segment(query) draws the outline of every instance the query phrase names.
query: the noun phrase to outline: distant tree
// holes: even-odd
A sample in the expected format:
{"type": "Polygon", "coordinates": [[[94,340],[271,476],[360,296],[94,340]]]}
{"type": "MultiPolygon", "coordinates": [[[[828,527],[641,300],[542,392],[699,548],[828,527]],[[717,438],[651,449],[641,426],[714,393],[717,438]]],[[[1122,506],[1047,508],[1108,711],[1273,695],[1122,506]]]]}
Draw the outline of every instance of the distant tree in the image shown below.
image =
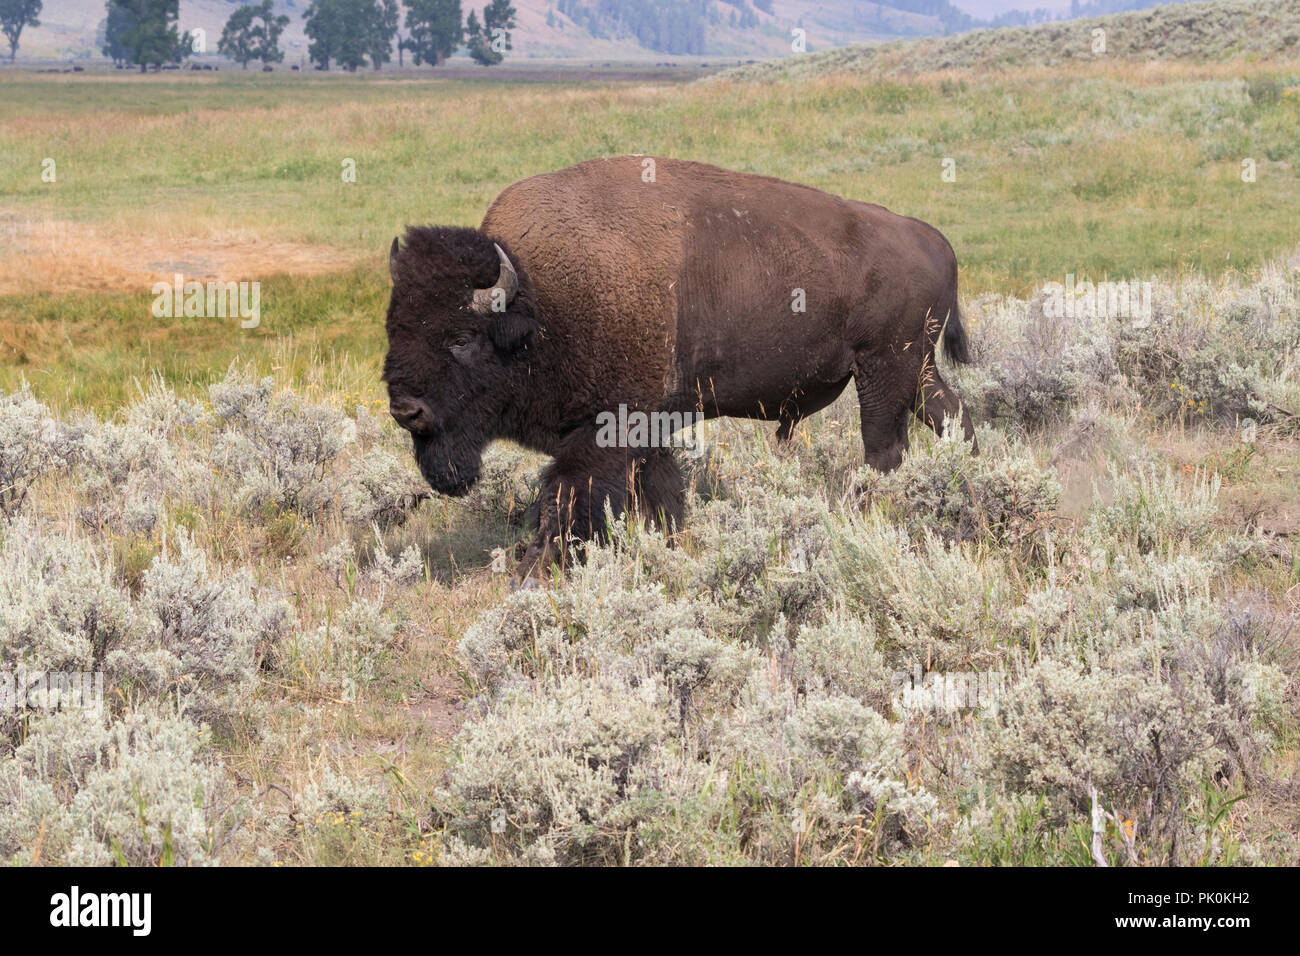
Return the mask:
{"type": "Polygon", "coordinates": [[[218,51],[239,63],[245,69],[251,60],[259,60],[265,65],[282,61],[285,56],[279,47],[279,38],[289,21],[287,16],[274,14],[273,0],[263,0],[260,6],[243,6],[232,14],[225,26],[218,44],[218,51]]]}
{"type": "Polygon", "coordinates": [[[218,43],[217,50],[221,54],[240,64],[243,69],[247,69],[247,64],[256,58],[257,39],[254,34],[255,27],[253,23],[256,7],[244,6],[235,11],[227,20],[218,43]]]}
{"type": "Polygon", "coordinates": [[[309,4],[304,13],[304,32],[309,41],[308,50],[308,57],[318,69],[329,70],[333,59],[337,36],[340,31],[337,23],[338,5],[330,0],[317,0],[309,4]]]}
{"type": "MultiPolygon", "coordinates": [[[[484,60],[484,41],[483,28],[476,11],[471,10],[466,21],[465,30],[465,40],[471,56],[478,62],[484,65],[491,65],[498,60],[484,60]]],[[[490,54],[490,50],[485,51],[490,54]]]]}
{"type": "Polygon", "coordinates": [[[335,59],[342,68],[352,72],[365,65],[372,41],[373,26],[378,18],[378,5],[376,0],[332,0],[340,5],[341,34],[337,39],[335,50],[335,59]]]}
{"type": "Polygon", "coordinates": [[[178,62],[189,53],[189,45],[177,29],[179,0],[108,0],[111,27],[113,7],[121,8],[124,14],[121,18],[122,30],[116,36],[116,41],[126,53],[125,60],[140,67],[142,73],[151,66],[157,69],[164,63],[178,62]]]}
{"type": "Polygon", "coordinates": [[[167,62],[178,65],[193,52],[193,36],[187,31],[178,34],[178,41],[174,48],[167,62]]]}
{"type": "Polygon", "coordinates": [[[393,41],[397,33],[399,24],[399,9],[397,0],[379,0],[375,4],[367,32],[368,41],[367,46],[373,68],[378,71],[384,63],[391,61],[392,57],[393,41]]]}
{"type": "Polygon", "coordinates": [[[320,69],[329,70],[331,65],[343,26],[339,20],[341,8],[337,0],[315,0],[307,6],[304,16],[304,32],[309,40],[308,57],[320,69]]]}
{"type": "Polygon", "coordinates": [[[100,24],[100,46],[102,53],[113,61],[115,66],[124,66],[129,62],[130,52],[123,43],[123,36],[135,25],[134,15],[129,9],[109,2],[107,6],[107,18],[100,24]]]}
{"type": "Polygon", "coordinates": [[[291,21],[287,15],[275,15],[272,0],[264,0],[259,12],[259,17],[262,21],[258,58],[265,65],[283,61],[284,54],[279,45],[280,36],[291,21]]]}
{"type": "Polygon", "coordinates": [[[313,0],[305,12],[305,32],[310,41],[308,52],[309,58],[322,69],[328,70],[332,62],[352,72],[365,63],[370,39],[371,26],[378,17],[375,0],[313,0]]]}
{"type": "Polygon", "coordinates": [[[510,31],[517,26],[516,16],[517,12],[510,0],[494,0],[484,8],[484,29],[486,37],[491,45],[498,39],[496,33],[500,30],[500,41],[502,48],[499,52],[506,50],[512,50],[510,31]]]}
{"type": "Polygon", "coordinates": [[[754,0],[754,7],[763,12],[772,15],[773,13],[773,7],[772,0],[754,0]]]}
{"type": "Polygon", "coordinates": [[[439,67],[461,44],[464,34],[460,0],[404,0],[406,8],[406,23],[409,34],[405,47],[411,52],[416,65],[430,64],[439,67]]]}
{"type": "Polygon", "coordinates": [[[38,16],[42,8],[42,0],[0,0],[0,30],[8,40],[11,50],[11,62],[15,59],[21,33],[25,26],[40,26],[38,16]]]}
{"type": "Polygon", "coordinates": [[[481,25],[475,13],[471,11],[466,27],[466,40],[470,54],[475,61],[485,66],[497,65],[504,60],[504,52],[512,49],[510,32],[517,24],[515,19],[516,11],[509,0],[493,0],[483,10],[483,20],[481,25]]]}

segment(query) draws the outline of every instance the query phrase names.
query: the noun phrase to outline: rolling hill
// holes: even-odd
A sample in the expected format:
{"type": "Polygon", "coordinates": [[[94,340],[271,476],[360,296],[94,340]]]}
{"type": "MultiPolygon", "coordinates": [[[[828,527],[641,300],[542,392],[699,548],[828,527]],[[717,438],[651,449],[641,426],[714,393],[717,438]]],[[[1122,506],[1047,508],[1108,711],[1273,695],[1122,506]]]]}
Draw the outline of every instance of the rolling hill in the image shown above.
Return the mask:
{"type": "Polygon", "coordinates": [[[717,74],[721,78],[761,81],[845,73],[863,73],[882,76],[905,75],[949,69],[973,70],[1011,66],[1051,66],[1064,62],[1093,60],[1092,42],[1095,29],[1105,29],[1107,58],[1142,60],[1191,59],[1213,60],[1247,56],[1264,57],[1300,56],[1300,4],[1294,0],[1211,0],[1019,28],[977,31],[951,36],[857,45],[740,67],[717,74]]]}

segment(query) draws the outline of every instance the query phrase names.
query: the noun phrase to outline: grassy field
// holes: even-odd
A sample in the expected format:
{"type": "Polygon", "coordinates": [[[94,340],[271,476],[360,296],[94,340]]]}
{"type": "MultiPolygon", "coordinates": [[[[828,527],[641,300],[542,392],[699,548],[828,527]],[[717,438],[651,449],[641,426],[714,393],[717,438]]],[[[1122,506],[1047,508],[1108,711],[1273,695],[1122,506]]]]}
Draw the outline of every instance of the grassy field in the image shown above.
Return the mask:
{"type": "Polygon", "coordinates": [[[1300,231],[1300,61],[1079,64],[870,81],[840,74],[778,84],[512,83],[300,76],[4,76],[0,123],[0,502],[11,515],[0,543],[0,649],[32,666],[104,670],[116,691],[105,728],[63,718],[0,723],[0,858],[18,862],[456,863],[461,862],[1090,863],[1295,863],[1300,564],[1289,543],[1300,530],[1300,231]],[[594,156],[635,152],[691,158],[792,179],[922,218],[943,229],[957,250],[978,362],[956,382],[980,420],[982,457],[915,433],[915,454],[894,477],[862,470],[855,409],[843,401],[800,429],[793,450],[777,451],[767,426],[733,422],[713,427],[678,546],[633,529],[548,593],[511,595],[497,559],[521,540],[538,460],[513,448],[496,448],[472,497],[455,502],[425,497],[379,383],[388,242],[406,223],[476,224],[496,192],[517,179],[594,156]],[[1071,276],[1155,280],[1155,323],[1044,323],[1039,286],[1071,276]],[[893,677],[921,663],[934,673],[1001,675],[1008,683],[1001,717],[916,712],[892,704],[893,677]],[[151,284],[173,276],[262,281],[262,321],[153,318],[151,284]],[[44,762],[37,754],[97,752],[127,732],[138,742],[97,769],[44,762]],[[1111,818],[1095,839],[1088,820],[1092,789],[1111,818]],[[205,781],[198,812],[183,794],[193,779],[205,781]],[[56,161],[57,182],[41,182],[43,159],[56,161]],[[1156,756],[1143,732],[1167,734],[1156,756]]]}
{"type": "Polygon", "coordinates": [[[175,272],[242,280],[296,277],[266,289],[262,328],[247,337],[225,328],[153,327],[145,338],[164,353],[175,335],[198,348],[208,369],[281,336],[306,336],[314,347],[346,346],[371,361],[378,355],[378,305],[387,243],[406,223],[476,223],[497,191],[517,179],[594,156],[636,152],[683,157],[784,177],[920,217],[944,230],[960,253],[965,293],[1027,293],[1041,283],[1084,271],[1097,280],[1196,271],[1213,276],[1257,266],[1294,245],[1294,226],[1276,210],[1300,205],[1300,96],[1293,95],[1297,64],[1190,66],[1175,64],[1082,66],[1061,77],[1041,68],[968,80],[954,75],[878,84],[833,77],[801,84],[656,86],[396,82],[380,77],[8,77],[0,117],[4,170],[0,228],[8,237],[0,271],[8,382],[25,373],[51,401],[95,402],[84,375],[138,372],[140,351],[115,334],[120,324],[146,324],[149,286],[175,272]],[[1242,182],[1241,162],[1256,160],[1256,182],[1242,182]],[[335,276],[356,265],[349,297],[335,276]],[[54,159],[57,182],[41,182],[45,158],[54,159]],[[356,163],[356,183],[342,181],[343,162],[356,163]],[[84,295],[71,310],[54,305],[68,295],[84,295]],[[941,178],[948,158],[955,162],[955,183],[941,178]]]}

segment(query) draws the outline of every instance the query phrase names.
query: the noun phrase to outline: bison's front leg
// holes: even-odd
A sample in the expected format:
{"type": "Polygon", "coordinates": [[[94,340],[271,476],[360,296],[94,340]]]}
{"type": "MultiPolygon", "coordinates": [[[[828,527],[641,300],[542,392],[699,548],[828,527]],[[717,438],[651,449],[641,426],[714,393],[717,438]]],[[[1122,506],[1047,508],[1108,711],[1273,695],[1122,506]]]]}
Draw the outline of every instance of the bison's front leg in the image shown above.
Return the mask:
{"type": "Polygon", "coordinates": [[[562,570],[571,565],[582,542],[602,534],[605,529],[604,515],[606,501],[614,515],[621,515],[628,505],[630,485],[623,452],[618,449],[601,449],[593,447],[558,458],[542,473],[538,531],[526,551],[516,573],[516,582],[542,581],[557,564],[562,570]]]}
{"type": "Polygon", "coordinates": [[[685,483],[679,464],[671,452],[664,449],[655,449],[637,457],[631,463],[634,493],[633,507],[644,521],[651,522],[667,534],[681,528],[684,521],[685,483]]]}
{"type": "Polygon", "coordinates": [[[518,583],[542,581],[557,564],[562,571],[580,557],[584,541],[604,538],[606,531],[606,503],[616,519],[632,508],[660,527],[670,531],[683,523],[684,482],[676,461],[668,450],[646,450],[602,449],[592,447],[579,457],[558,459],[543,472],[538,533],[528,547],[515,575],[518,583]]]}

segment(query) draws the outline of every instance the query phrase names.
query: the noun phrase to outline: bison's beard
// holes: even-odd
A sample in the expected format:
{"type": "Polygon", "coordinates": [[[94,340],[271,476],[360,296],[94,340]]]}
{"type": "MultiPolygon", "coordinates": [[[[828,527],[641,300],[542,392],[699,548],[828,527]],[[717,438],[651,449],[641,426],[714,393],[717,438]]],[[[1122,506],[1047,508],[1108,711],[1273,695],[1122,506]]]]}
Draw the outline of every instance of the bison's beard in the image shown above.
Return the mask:
{"type": "Polygon", "coordinates": [[[416,437],[414,441],[414,451],[417,463],[423,477],[436,492],[445,496],[459,497],[465,495],[479,479],[482,465],[482,448],[473,448],[446,441],[436,442],[416,437]]]}

